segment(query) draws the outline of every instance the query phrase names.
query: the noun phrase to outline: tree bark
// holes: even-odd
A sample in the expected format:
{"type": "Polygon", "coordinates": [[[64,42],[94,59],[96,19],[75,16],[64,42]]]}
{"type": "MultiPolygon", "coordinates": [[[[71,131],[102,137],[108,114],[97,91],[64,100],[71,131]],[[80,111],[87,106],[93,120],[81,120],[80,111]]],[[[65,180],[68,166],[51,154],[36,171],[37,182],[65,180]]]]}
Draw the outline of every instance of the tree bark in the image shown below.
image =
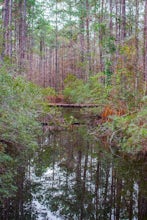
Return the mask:
{"type": "Polygon", "coordinates": [[[90,21],[89,23],[90,18],[89,15],[90,17],[89,13],[90,11],[89,0],[86,0],[86,14],[87,12],[86,21],[86,31],[87,49],[86,54],[87,60],[85,61],[87,61],[86,76],[86,80],[88,80],[90,75],[91,69],[91,60],[90,45],[90,36],[89,25],[90,21]]]}
{"type": "Polygon", "coordinates": [[[122,11],[121,16],[122,21],[121,30],[121,40],[123,43],[126,35],[126,0],[122,0],[121,3],[122,8],[121,13],[122,11]]]}
{"type": "Polygon", "coordinates": [[[84,50],[85,52],[85,46],[84,31],[84,10],[83,12],[85,5],[83,0],[80,0],[80,8],[81,12],[80,19],[80,26],[79,24],[80,32],[80,37],[79,35],[80,41],[80,60],[82,69],[81,67],[80,72],[80,78],[83,79],[84,79],[84,74],[85,76],[84,71],[85,73],[84,69],[85,55],[84,50]]]}
{"type": "Polygon", "coordinates": [[[3,12],[2,11],[3,21],[3,43],[2,48],[1,59],[3,60],[5,56],[9,56],[9,33],[10,17],[10,0],[4,0],[4,5],[2,10],[3,12]]]}
{"type": "Polygon", "coordinates": [[[26,48],[26,0],[20,0],[19,5],[19,17],[20,15],[19,23],[19,66],[20,72],[21,74],[24,67],[25,56],[26,48]]]}
{"type": "Polygon", "coordinates": [[[147,1],[145,1],[145,8],[144,23],[144,48],[145,52],[144,57],[144,76],[146,87],[145,92],[147,95],[147,1]]]}

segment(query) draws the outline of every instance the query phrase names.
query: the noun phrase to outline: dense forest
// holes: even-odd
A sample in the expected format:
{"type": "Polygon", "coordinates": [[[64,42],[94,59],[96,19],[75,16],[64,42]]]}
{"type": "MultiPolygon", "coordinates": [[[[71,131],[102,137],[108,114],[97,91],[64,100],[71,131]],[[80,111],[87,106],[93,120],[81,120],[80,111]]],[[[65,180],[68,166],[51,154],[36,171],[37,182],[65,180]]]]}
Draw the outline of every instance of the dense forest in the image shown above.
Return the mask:
{"type": "Polygon", "coordinates": [[[146,14],[146,2],[137,0],[133,1],[125,0],[107,1],[103,0],[99,1],[91,0],[71,1],[73,0],[61,1],[43,1],[27,0],[17,1],[8,0],[1,3],[1,62],[8,62],[15,65],[15,73],[25,76],[30,80],[44,87],[50,86],[54,88],[58,91],[64,89],[64,80],[70,73],[87,82],[90,77],[102,72],[101,81],[105,86],[109,83],[115,85],[118,75],[121,82],[121,91],[126,90],[126,94],[131,90],[132,95],[136,95],[142,88],[147,77],[146,68],[147,63],[146,59],[147,47],[146,37],[147,31],[146,25],[147,21],[146,14]]]}
{"type": "Polygon", "coordinates": [[[80,109],[92,128],[88,130],[95,138],[99,138],[111,151],[117,146],[122,155],[126,154],[132,157],[138,155],[146,156],[147,148],[147,0],[46,0],[0,0],[0,120],[0,205],[3,201],[7,202],[6,198],[11,197],[16,190],[15,183],[15,178],[21,169],[23,170],[27,163],[28,155],[32,154],[37,147],[42,133],[42,125],[46,124],[69,129],[74,123],[78,123],[74,116],[68,118],[62,118],[60,108],[52,108],[49,104],[78,104],[81,108],[83,104],[89,108],[80,109]],[[23,167],[19,165],[24,161],[23,167]]]}

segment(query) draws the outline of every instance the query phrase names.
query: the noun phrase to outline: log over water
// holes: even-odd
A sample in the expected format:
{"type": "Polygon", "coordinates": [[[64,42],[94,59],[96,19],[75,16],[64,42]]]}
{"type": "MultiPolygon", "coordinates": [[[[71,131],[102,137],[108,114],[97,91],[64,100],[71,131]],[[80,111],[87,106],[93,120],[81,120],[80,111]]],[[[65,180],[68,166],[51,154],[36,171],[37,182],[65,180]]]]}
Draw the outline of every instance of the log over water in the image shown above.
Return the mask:
{"type": "Polygon", "coordinates": [[[92,108],[101,106],[97,104],[88,104],[90,103],[84,104],[77,104],[71,103],[73,104],[61,103],[49,103],[49,106],[52,107],[57,107],[72,108],[92,108]]]}

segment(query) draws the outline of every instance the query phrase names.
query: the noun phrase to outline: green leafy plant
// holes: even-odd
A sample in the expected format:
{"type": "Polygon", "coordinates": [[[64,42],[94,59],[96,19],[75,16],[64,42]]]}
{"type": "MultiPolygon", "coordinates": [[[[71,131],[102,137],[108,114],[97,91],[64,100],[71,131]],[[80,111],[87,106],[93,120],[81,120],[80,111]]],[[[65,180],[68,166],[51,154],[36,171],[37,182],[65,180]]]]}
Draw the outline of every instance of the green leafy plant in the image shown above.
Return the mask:
{"type": "Polygon", "coordinates": [[[41,125],[38,119],[43,111],[41,106],[42,100],[42,89],[30,82],[26,82],[26,80],[21,77],[15,77],[7,72],[3,66],[2,70],[5,70],[0,73],[0,197],[3,199],[12,196],[16,189],[15,181],[15,177],[17,174],[17,168],[21,165],[26,162],[26,158],[28,158],[29,154],[35,150],[38,145],[38,138],[41,134],[41,125]]]}
{"type": "Polygon", "coordinates": [[[109,94],[111,90],[111,86],[105,87],[104,86],[100,81],[104,79],[105,77],[106,76],[102,73],[97,74],[97,75],[90,77],[89,81],[86,83],[82,80],[75,77],[76,76],[69,75],[65,80],[65,88],[63,92],[64,96],[68,98],[71,102],[78,103],[102,103],[104,100],[109,94]]]}

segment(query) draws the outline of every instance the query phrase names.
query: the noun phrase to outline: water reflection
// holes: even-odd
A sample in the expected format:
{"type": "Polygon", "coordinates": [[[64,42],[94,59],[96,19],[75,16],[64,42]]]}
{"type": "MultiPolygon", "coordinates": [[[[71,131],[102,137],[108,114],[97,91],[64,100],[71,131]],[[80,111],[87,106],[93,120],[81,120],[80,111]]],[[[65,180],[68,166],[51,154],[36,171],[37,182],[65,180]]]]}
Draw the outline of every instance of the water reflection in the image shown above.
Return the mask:
{"type": "Polygon", "coordinates": [[[22,179],[23,187],[22,196],[17,197],[17,203],[20,204],[22,209],[17,218],[12,215],[6,219],[34,219],[53,220],[53,219],[82,220],[145,220],[147,215],[147,210],[146,163],[140,161],[136,162],[118,157],[113,157],[108,153],[95,141],[91,137],[87,135],[86,128],[82,127],[75,127],[68,131],[50,132],[41,139],[41,147],[32,160],[30,168],[26,176],[25,183],[22,179]]]}
{"type": "Polygon", "coordinates": [[[113,158],[107,153],[95,142],[89,137],[84,129],[79,127],[69,131],[65,131],[53,133],[48,136],[48,140],[46,140],[46,146],[39,150],[37,157],[34,160],[34,172],[36,176],[40,177],[40,181],[38,185],[35,185],[34,189],[38,191],[38,196],[44,195],[41,200],[44,205],[62,219],[92,219],[101,220],[108,219],[112,220],[127,219],[141,219],[145,218],[147,204],[146,197],[147,195],[145,185],[146,182],[145,177],[145,165],[140,162],[136,163],[117,157],[113,158]]]}

